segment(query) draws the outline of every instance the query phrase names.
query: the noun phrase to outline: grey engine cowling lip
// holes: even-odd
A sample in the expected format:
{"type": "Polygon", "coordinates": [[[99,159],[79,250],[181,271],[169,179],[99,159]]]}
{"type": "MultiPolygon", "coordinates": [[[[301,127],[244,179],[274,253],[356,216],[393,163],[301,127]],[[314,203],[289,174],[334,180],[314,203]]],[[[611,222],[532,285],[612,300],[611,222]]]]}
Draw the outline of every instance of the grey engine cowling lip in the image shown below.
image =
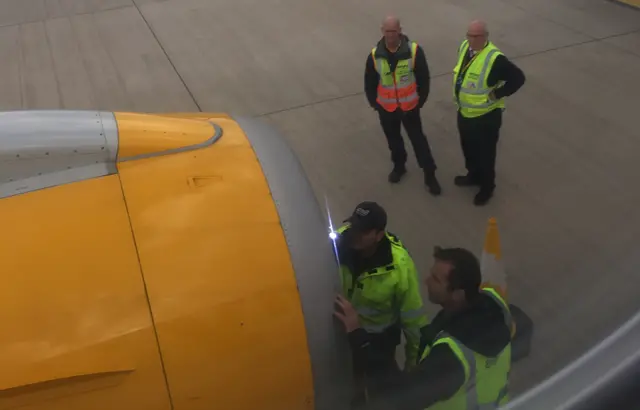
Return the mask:
{"type": "Polygon", "coordinates": [[[290,252],[295,273],[303,311],[311,360],[315,395],[315,410],[349,410],[351,388],[350,355],[346,337],[332,316],[334,295],[339,289],[339,279],[335,259],[328,235],[327,223],[304,171],[296,156],[279,132],[265,123],[251,118],[234,117],[249,139],[265,175],[279,214],[290,252]]]}

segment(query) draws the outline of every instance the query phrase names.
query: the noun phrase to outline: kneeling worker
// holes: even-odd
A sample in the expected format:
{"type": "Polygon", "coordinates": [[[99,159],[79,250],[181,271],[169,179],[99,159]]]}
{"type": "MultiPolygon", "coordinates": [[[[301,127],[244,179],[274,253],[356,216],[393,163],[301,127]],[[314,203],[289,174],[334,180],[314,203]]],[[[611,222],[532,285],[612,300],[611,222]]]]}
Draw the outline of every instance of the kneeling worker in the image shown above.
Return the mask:
{"type": "MultiPolygon", "coordinates": [[[[480,289],[481,275],[479,262],[471,252],[461,248],[435,249],[435,262],[426,281],[430,301],[443,307],[431,323],[422,329],[419,358],[416,367],[399,378],[387,380],[383,392],[379,392],[365,408],[372,409],[396,409],[463,410],[471,408],[497,409],[508,402],[507,385],[511,362],[511,317],[508,306],[498,293],[490,289],[480,289]]],[[[339,296],[337,302],[342,311],[336,311],[336,315],[344,324],[353,349],[363,362],[372,352],[368,334],[361,329],[356,312],[347,300],[339,296]]]]}
{"type": "Polygon", "coordinates": [[[420,292],[419,281],[413,260],[399,239],[394,235],[386,231],[387,215],[384,209],[375,202],[363,202],[357,206],[350,217],[345,220],[346,224],[337,230],[336,246],[340,267],[342,290],[352,306],[361,326],[360,331],[365,334],[372,347],[369,356],[354,355],[354,368],[359,399],[364,400],[366,390],[378,390],[373,386],[379,380],[396,377],[401,372],[395,359],[396,347],[401,343],[401,331],[405,336],[405,370],[416,363],[420,337],[420,329],[427,324],[427,317],[423,310],[423,300],[420,292]]]}

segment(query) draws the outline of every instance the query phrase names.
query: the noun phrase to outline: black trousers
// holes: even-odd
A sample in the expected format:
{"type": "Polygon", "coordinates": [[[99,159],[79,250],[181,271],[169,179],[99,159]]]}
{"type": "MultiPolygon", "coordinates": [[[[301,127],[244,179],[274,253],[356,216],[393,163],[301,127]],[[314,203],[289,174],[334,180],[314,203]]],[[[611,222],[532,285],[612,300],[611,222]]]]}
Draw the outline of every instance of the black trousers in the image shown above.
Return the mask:
{"type": "Polygon", "coordinates": [[[372,398],[383,395],[393,386],[394,380],[400,376],[401,371],[395,359],[395,349],[390,351],[386,361],[380,360],[375,369],[370,368],[366,370],[361,367],[361,364],[354,363],[355,394],[352,403],[354,408],[357,408],[364,403],[372,398]]]}
{"type": "Polygon", "coordinates": [[[419,109],[406,112],[398,111],[391,113],[385,111],[381,109],[378,112],[380,123],[387,140],[389,149],[391,153],[391,159],[395,167],[404,168],[407,158],[407,154],[401,132],[401,125],[403,125],[411,143],[418,163],[421,168],[426,171],[436,171],[436,165],[426,136],[423,132],[419,109]]]}
{"type": "Polygon", "coordinates": [[[458,111],[457,122],[461,145],[468,177],[472,180],[480,185],[481,189],[491,191],[495,188],[495,168],[497,149],[497,145],[499,138],[499,134],[502,123],[502,109],[496,109],[482,116],[473,118],[465,118],[458,111]]]}
{"type": "Polygon", "coordinates": [[[395,358],[396,348],[400,341],[400,333],[399,328],[394,327],[382,334],[376,334],[370,341],[371,345],[368,355],[364,356],[357,354],[353,354],[353,367],[356,392],[352,402],[352,407],[357,409],[366,401],[366,397],[371,397],[384,394],[393,384],[393,381],[397,379],[401,372],[395,358]]]}

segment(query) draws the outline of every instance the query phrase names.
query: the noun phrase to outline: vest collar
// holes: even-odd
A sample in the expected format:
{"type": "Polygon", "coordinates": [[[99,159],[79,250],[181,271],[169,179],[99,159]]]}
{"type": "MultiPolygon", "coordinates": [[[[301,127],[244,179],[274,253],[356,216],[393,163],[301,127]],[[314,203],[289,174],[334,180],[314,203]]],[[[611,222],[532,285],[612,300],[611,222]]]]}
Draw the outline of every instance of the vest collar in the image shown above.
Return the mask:
{"type": "Polygon", "coordinates": [[[483,291],[474,300],[469,302],[467,308],[456,312],[446,312],[442,310],[433,318],[432,322],[421,331],[421,356],[425,346],[431,346],[440,332],[443,331],[458,340],[469,348],[482,355],[494,357],[501,352],[511,339],[510,329],[506,326],[502,307],[490,296],[483,291]]]}
{"type": "Polygon", "coordinates": [[[492,43],[488,40],[482,50],[476,51],[472,51],[468,42],[467,42],[464,53],[472,56],[474,56],[473,55],[486,53],[491,47],[492,43]]]}
{"type": "MultiPolygon", "coordinates": [[[[411,50],[409,46],[410,39],[406,35],[402,35],[400,41],[401,41],[397,51],[393,54],[396,59],[400,60],[409,59],[411,56],[411,50]]],[[[377,45],[375,54],[377,58],[382,58],[389,59],[391,53],[389,51],[386,46],[385,41],[383,36],[379,41],[377,45]]]]}
{"type": "Polygon", "coordinates": [[[345,244],[339,243],[338,246],[338,252],[341,264],[347,265],[355,276],[379,268],[384,267],[393,263],[393,257],[391,243],[385,234],[376,251],[371,257],[364,259],[356,252],[347,247],[345,244]]]}

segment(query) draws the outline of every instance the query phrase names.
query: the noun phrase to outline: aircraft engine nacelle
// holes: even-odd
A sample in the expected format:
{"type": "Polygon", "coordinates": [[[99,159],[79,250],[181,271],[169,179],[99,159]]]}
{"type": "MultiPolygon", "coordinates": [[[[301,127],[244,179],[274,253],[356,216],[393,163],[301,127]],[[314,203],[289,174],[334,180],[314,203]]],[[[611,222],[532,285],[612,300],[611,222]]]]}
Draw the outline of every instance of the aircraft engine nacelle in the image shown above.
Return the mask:
{"type": "Polygon", "coordinates": [[[346,340],[332,317],[334,293],[339,289],[336,264],[323,213],[295,156],[277,132],[258,121],[219,114],[146,114],[87,111],[17,111],[0,113],[0,206],[2,286],[0,292],[0,410],[18,408],[26,410],[83,410],[348,409],[350,386],[350,360],[346,340]]]}

